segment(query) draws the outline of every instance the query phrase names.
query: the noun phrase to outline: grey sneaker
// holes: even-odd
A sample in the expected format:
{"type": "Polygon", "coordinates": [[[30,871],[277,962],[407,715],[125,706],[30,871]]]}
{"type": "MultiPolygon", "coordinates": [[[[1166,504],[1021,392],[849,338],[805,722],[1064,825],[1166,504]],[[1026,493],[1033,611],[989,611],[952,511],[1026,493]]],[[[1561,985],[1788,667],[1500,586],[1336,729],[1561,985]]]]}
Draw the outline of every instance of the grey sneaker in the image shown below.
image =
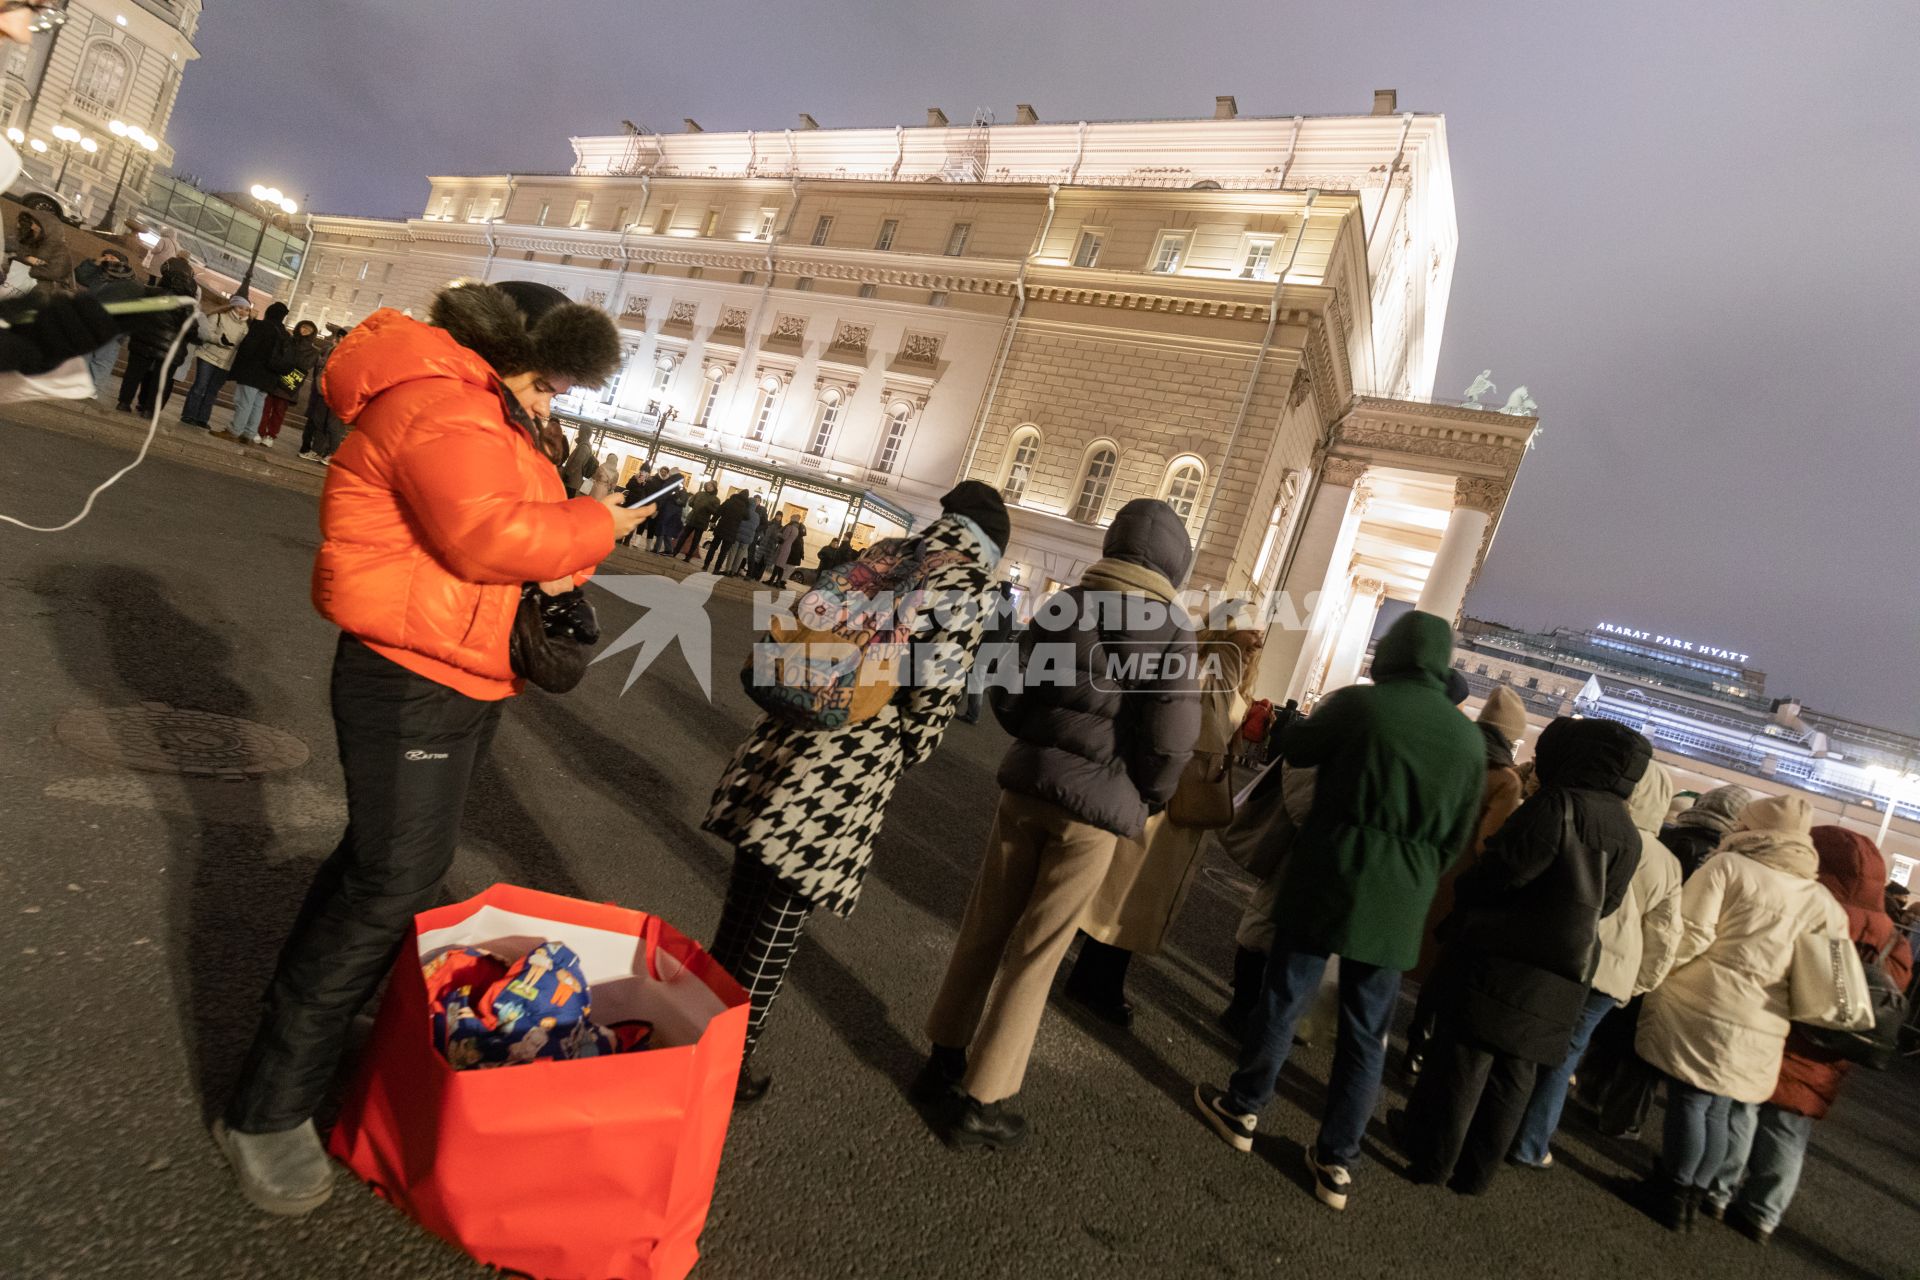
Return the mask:
{"type": "Polygon", "coordinates": [[[277,1215],[302,1216],[317,1208],[332,1195],[332,1169],[311,1119],[295,1129],[271,1134],[247,1134],[229,1130],[221,1120],[213,1124],[213,1137],[237,1175],[244,1196],[258,1208],[277,1215]]]}

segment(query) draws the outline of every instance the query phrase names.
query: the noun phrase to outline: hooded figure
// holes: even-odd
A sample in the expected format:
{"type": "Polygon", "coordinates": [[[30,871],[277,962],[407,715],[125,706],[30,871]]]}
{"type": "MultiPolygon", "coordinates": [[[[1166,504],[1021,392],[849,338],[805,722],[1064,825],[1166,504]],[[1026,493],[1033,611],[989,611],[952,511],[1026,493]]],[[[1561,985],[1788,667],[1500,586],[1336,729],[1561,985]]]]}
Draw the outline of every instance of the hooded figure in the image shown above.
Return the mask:
{"type": "Polygon", "coordinates": [[[31,292],[33,297],[42,299],[61,296],[73,292],[75,288],[73,255],[63,235],[57,228],[50,231],[42,215],[23,209],[17,218],[17,242],[13,255],[27,264],[29,277],[36,282],[31,292]]]}
{"type": "Polygon", "coordinates": [[[864,557],[882,581],[910,580],[921,593],[913,644],[934,658],[911,679],[872,717],[826,730],[763,715],[723,769],[701,827],[735,847],[734,866],[710,955],[747,986],[751,1007],[737,1099],[748,1103],[765,1094],[769,1077],[751,1074],[751,1056],[809,913],[822,908],[844,916],[854,911],[888,800],[903,773],[932,754],[964,698],[965,682],[985,621],[992,571],[1001,551],[976,522],[949,510],[917,534],[876,543],[864,557]]]}
{"type": "MultiPolygon", "coordinates": [[[[1789,1033],[1777,1086],[1770,1100],[1760,1107],[1750,1126],[1735,1126],[1726,1161],[1708,1189],[1707,1198],[1736,1229],[1763,1242],[1768,1241],[1795,1194],[1815,1120],[1824,1118],[1854,1065],[1813,1044],[1798,1028],[1789,1033]]],[[[1848,921],[1848,934],[1869,960],[1878,960],[1899,989],[1906,989],[1913,973],[1910,948],[1883,907],[1886,866],[1879,849],[1864,835],[1834,825],[1813,827],[1811,837],[1819,859],[1819,881],[1838,901],[1848,921]]]]}
{"type": "MultiPolygon", "coordinates": [[[[1163,808],[1180,780],[1201,726],[1192,625],[1174,599],[1193,557],[1185,524],[1166,502],[1138,498],[1122,506],[1105,535],[1102,555],[1074,586],[1043,601],[1019,645],[1024,684],[1014,693],[996,685],[989,693],[998,720],[1015,739],[997,772],[1001,791],[984,859],[926,1026],[934,1049],[914,1092],[944,1109],[937,1119],[943,1138],[955,1146],[1013,1146],[1025,1139],[1026,1121],[1001,1105],[1020,1090],[1051,983],[1088,905],[1104,882],[1121,837],[1140,839],[1149,814],[1163,808]]],[[[965,501],[991,501],[988,487],[967,481],[965,501]]],[[[1011,536],[1002,522],[993,536],[1011,536]]]]}
{"type": "Polygon", "coordinates": [[[1681,938],[1672,973],[1646,1000],[1635,1040],[1639,1056],[1670,1077],[1662,1158],[1661,1217],[1677,1229],[1687,1229],[1700,1195],[1725,1160],[1730,1131],[1747,1121],[1751,1107],[1773,1096],[1790,1026],[1789,975],[1797,943],[1806,935],[1848,937],[1848,918],[1835,897],[1816,880],[1820,864],[1810,836],[1812,811],[1805,798],[1792,796],[1755,800],[1743,808],[1734,830],[1686,883],[1682,895],[1681,938]]]}
{"type": "Polygon", "coordinates": [[[1474,865],[1458,879],[1455,910],[1441,929],[1447,952],[1435,980],[1444,1001],[1439,1032],[1407,1111],[1407,1146],[1416,1181],[1446,1182],[1467,1195],[1484,1191],[1509,1153],[1531,1095],[1538,1066],[1561,1064],[1582,1017],[1599,954],[1598,928],[1623,902],[1640,857],[1640,838],[1625,804],[1651,760],[1651,744],[1639,734],[1610,720],[1560,718],[1543,730],[1533,755],[1542,787],[1494,835],[1474,865]]]}
{"type": "Polygon", "coordinates": [[[1743,809],[1753,800],[1753,793],[1739,785],[1726,785],[1707,792],[1658,833],[1661,841],[1680,861],[1684,878],[1689,878],[1717,849],[1721,841],[1734,827],[1743,809]]]}
{"type": "MultiPolygon", "coordinates": [[[[161,365],[186,316],[185,311],[168,311],[139,317],[130,328],[126,368],[119,387],[118,406],[123,411],[134,410],[136,393],[138,411],[143,417],[152,415],[163,378],[170,386],[172,369],[163,370],[161,365]]],[[[163,264],[157,284],[143,291],[147,297],[174,296],[198,299],[199,287],[186,258],[175,258],[163,264]]],[[[189,348],[183,340],[175,363],[184,361],[189,348]]]]}

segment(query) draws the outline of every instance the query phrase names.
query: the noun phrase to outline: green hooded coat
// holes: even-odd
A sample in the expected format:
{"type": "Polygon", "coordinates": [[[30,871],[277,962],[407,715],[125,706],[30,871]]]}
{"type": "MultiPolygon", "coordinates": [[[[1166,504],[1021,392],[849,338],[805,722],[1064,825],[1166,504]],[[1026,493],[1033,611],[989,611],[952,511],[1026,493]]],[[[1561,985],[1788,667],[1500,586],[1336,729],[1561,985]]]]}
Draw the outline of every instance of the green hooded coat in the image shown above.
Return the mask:
{"type": "Polygon", "coordinates": [[[1287,855],[1276,911],[1277,945],[1404,971],[1416,965],[1427,914],[1442,872],[1464,851],[1477,829],[1486,769],[1484,741],[1474,724],[1449,702],[1444,690],[1453,650],[1452,628],[1436,615],[1413,611],[1401,617],[1379,641],[1372,667],[1373,684],[1338,689],[1308,718],[1289,725],[1280,744],[1289,765],[1318,767],[1312,810],[1287,855]]]}

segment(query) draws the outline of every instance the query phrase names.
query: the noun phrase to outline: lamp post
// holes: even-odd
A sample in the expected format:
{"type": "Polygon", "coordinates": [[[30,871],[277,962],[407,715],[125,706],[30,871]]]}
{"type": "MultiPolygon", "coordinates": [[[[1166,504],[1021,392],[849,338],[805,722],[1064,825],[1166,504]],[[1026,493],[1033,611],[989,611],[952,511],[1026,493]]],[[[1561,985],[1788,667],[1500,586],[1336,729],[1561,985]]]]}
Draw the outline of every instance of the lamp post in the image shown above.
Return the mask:
{"type": "Polygon", "coordinates": [[[242,280],[232,297],[236,299],[244,299],[249,297],[250,286],[264,239],[265,231],[275,215],[275,211],[291,217],[299,208],[296,202],[284,196],[280,189],[264,187],[256,184],[249,189],[251,195],[261,208],[261,225],[251,257],[242,280]]]}
{"type": "MultiPolygon", "coordinates": [[[[1920,783],[1920,775],[1902,773],[1877,765],[1868,767],[1866,772],[1874,779],[1885,783],[1887,796],[1881,821],[1875,840],[1875,845],[1884,845],[1896,810],[1911,788],[1920,783]]],[[[1870,795],[1880,789],[1870,783],[1870,795]]]]}
{"type": "Polygon", "coordinates": [[[659,400],[651,400],[647,409],[656,416],[657,424],[652,440],[646,465],[649,470],[653,469],[660,446],[662,434],[668,422],[678,417],[678,409],[669,407],[663,410],[659,400]]]}
{"type": "Polygon", "coordinates": [[[138,126],[130,125],[116,119],[110,123],[109,129],[126,149],[123,163],[106,213],[94,229],[103,232],[111,231],[118,212],[118,202],[122,194],[131,163],[137,150],[143,150],[150,154],[158,151],[159,141],[138,126]]]}
{"type": "Polygon", "coordinates": [[[82,134],[79,130],[64,124],[54,126],[52,133],[62,144],[62,162],[54,182],[55,190],[57,194],[65,179],[73,148],[77,143],[88,155],[97,152],[98,146],[96,141],[82,134]]]}

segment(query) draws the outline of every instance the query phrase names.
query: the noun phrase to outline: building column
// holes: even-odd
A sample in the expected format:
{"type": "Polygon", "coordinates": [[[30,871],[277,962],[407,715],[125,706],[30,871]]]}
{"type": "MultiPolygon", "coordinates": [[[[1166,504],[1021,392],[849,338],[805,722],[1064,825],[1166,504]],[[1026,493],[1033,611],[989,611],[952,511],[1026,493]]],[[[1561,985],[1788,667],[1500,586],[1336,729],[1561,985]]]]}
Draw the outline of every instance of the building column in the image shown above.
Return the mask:
{"type": "Polygon", "coordinates": [[[1376,579],[1363,578],[1354,580],[1351,599],[1345,619],[1331,649],[1326,671],[1314,692],[1327,693],[1354,683],[1358,678],[1386,590],[1383,582],[1376,579]]]}
{"type": "Polygon", "coordinates": [[[1456,479],[1456,500],[1444,532],[1437,555],[1419,595],[1416,608],[1445,618],[1451,626],[1457,623],[1489,532],[1493,512],[1499,509],[1505,490],[1497,481],[1462,476],[1456,479]]]}
{"type": "Polygon", "coordinates": [[[1310,669],[1322,651],[1343,604],[1358,527],[1370,496],[1362,481],[1367,465],[1364,461],[1331,456],[1324,461],[1288,570],[1275,586],[1280,597],[1274,602],[1253,696],[1279,703],[1302,697],[1310,669]]]}

